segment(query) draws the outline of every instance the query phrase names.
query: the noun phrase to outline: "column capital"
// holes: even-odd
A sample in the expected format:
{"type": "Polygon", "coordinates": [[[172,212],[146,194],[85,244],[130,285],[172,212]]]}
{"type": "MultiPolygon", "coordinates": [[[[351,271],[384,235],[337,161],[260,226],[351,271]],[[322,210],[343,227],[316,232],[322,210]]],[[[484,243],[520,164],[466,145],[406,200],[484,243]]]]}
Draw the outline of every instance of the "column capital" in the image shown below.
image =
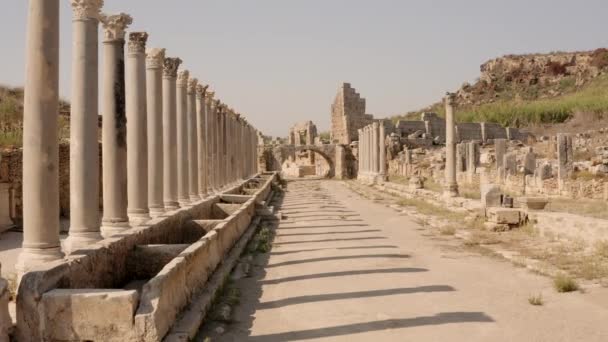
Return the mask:
{"type": "Polygon", "coordinates": [[[213,99],[215,95],[215,92],[214,92],[210,90],[208,90],[205,94],[206,101],[207,99],[209,102],[213,102],[213,99]]]}
{"type": "Polygon", "coordinates": [[[187,87],[189,76],[189,72],[188,70],[184,70],[179,72],[178,71],[177,80],[177,86],[182,87],[187,87]]]}
{"type": "Polygon", "coordinates": [[[70,0],[73,13],[73,20],[88,20],[90,19],[99,20],[100,16],[100,11],[104,4],[104,0],[70,0]]]}
{"type": "Polygon", "coordinates": [[[144,32],[132,32],[129,34],[128,51],[128,52],[134,54],[141,53],[145,53],[146,42],[147,42],[148,37],[148,33],[144,32]]]}
{"type": "Polygon", "coordinates": [[[159,69],[164,66],[165,53],[166,49],[162,48],[151,48],[146,51],[146,64],[148,69],[159,69]]]}
{"type": "Polygon", "coordinates": [[[451,92],[446,92],[446,95],[444,99],[446,105],[454,106],[455,104],[456,98],[456,94],[451,92]]]}
{"type": "Polygon", "coordinates": [[[196,89],[198,84],[198,79],[196,78],[190,78],[188,79],[187,88],[187,93],[191,95],[196,93],[196,89]]]}
{"type": "Polygon", "coordinates": [[[182,62],[183,61],[179,58],[172,58],[168,57],[163,59],[163,75],[166,77],[173,77],[173,78],[177,77],[177,71],[182,62]]]}
{"type": "Polygon", "coordinates": [[[107,41],[111,41],[124,40],[125,36],[125,30],[132,24],[133,20],[131,16],[127,14],[123,13],[113,15],[103,14],[100,15],[100,20],[102,24],[104,31],[104,36],[107,41]]]}
{"type": "Polygon", "coordinates": [[[206,91],[208,87],[208,85],[197,84],[196,90],[197,98],[200,99],[205,99],[206,91]]]}

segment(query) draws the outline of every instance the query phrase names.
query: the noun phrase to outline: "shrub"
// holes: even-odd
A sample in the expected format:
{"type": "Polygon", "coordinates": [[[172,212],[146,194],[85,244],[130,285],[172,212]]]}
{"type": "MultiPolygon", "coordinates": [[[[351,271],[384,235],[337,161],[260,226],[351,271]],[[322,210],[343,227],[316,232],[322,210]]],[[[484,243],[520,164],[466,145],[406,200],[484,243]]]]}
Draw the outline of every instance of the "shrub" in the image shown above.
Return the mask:
{"type": "Polygon", "coordinates": [[[554,286],[557,291],[561,293],[571,292],[575,291],[579,289],[579,285],[578,284],[575,280],[568,276],[564,274],[558,274],[554,279],[554,286]]]}

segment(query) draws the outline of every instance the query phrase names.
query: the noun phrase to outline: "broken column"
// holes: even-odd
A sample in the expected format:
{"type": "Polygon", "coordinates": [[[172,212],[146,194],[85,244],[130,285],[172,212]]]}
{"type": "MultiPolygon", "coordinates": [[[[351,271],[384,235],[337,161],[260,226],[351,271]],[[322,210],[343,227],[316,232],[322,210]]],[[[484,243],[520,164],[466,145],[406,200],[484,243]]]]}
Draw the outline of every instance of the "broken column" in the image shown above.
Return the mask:
{"type": "Polygon", "coordinates": [[[479,146],[477,142],[470,142],[466,144],[467,152],[466,157],[466,164],[467,164],[466,168],[468,180],[470,182],[472,182],[477,168],[479,164],[480,156],[480,151],[479,146]]]}
{"type": "Polygon", "coordinates": [[[129,221],[127,213],[127,152],[126,129],[125,94],[125,76],[124,58],[125,30],[132,22],[132,18],[124,13],[116,15],[103,16],[101,20],[105,31],[104,48],[104,54],[102,107],[102,154],[103,214],[101,226],[101,233],[105,237],[121,232],[129,228],[129,221]]]}
{"type": "Polygon", "coordinates": [[[126,70],[126,93],[127,139],[128,207],[128,214],[132,226],[140,225],[150,219],[148,204],[148,172],[147,137],[147,117],[145,48],[148,37],[147,32],[130,32],[129,37],[126,70]]]}
{"type": "Polygon", "coordinates": [[[188,146],[188,155],[187,160],[183,161],[188,165],[188,181],[189,197],[191,202],[194,203],[200,200],[198,185],[198,154],[197,131],[196,89],[199,81],[195,78],[190,78],[188,82],[187,91],[187,114],[188,118],[187,122],[188,146]]]}
{"type": "Polygon", "coordinates": [[[463,172],[467,170],[467,164],[466,160],[467,154],[467,148],[466,143],[458,143],[460,144],[456,144],[456,171],[459,172],[463,172]]]}
{"type": "Polygon", "coordinates": [[[572,136],[569,134],[565,134],[561,133],[557,135],[557,144],[558,166],[558,177],[560,182],[567,178],[571,177],[573,170],[573,155],[572,136]]]}
{"type": "Polygon", "coordinates": [[[451,93],[448,93],[444,100],[446,109],[446,160],[444,194],[450,197],[456,197],[458,194],[458,185],[456,180],[455,139],[454,109],[455,94],[451,93]]]}
{"type": "Polygon", "coordinates": [[[524,157],[524,174],[527,175],[534,175],[536,171],[536,155],[533,151],[533,147],[529,147],[524,157]]]}
{"type": "Polygon", "coordinates": [[[208,186],[207,181],[207,169],[208,165],[207,154],[207,138],[206,131],[207,127],[206,122],[206,109],[205,94],[208,86],[198,85],[196,91],[197,105],[196,103],[197,119],[197,135],[198,149],[197,147],[198,155],[198,174],[199,196],[203,198],[207,197],[207,190],[208,186]]]}
{"type": "Polygon", "coordinates": [[[164,206],[166,210],[174,210],[179,208],[177,192],[178,187],[177,182],[177,175],[178,171],[177,160],[177,116],[176,89],[177,71],[182,61],[178,58],[165,58],[163,66],[163,165],[163,198],[164,206]]]}
{"type": "Polygon", "coordinates": [[[30,0],[28,7],[24,105],[23,144],[23,242],[16,266],[19,277],[33,267],[62,258],[59,236],[59,168],[58,145],[59,57],[59,17],[60,13],[58,0],[30,0]]]}
{"type": "Polygon", "coordinates": [[[104,0],[93,0],[87,1],[71,0],[73,13],[72,82],[72,88],[70,122],[70,221],[69,236],[65,244],[68,253],[81,248],[102,239],[99,220],[99,155],[98,132],[98,31],[100,11],[104,0]]]}
{"type": "Polygon", "coordinates": [[[164,213],[163,176],[163,102],[162,76],[165,53],[165,49],[154,48],[147,51],[146,80],[147,84],[146,88],[147,92],[147,126],[148,148],[148,204],[151,217],[156,217],[164,213]]]}
{"type": "Polygon", "coordinates": [[[187,94],[187,90],[189,75],[189,71],[185,70],[180,72],[179,72],[177,80],[177,112],[177,150],[178,192],[178,201],[180,206],[184,207],[190,204],[188,177],[188,120],[188,114],[187,109],[188,103],[187,94]]]}
{"type": "Polygon", "coordinates": [[[495,150],[496,158],[496,164],[497,178],[499,182],[503,182],[505,177],[504,164],[504,156],[507,150],[507,139],[494,139],[495,150]]]}

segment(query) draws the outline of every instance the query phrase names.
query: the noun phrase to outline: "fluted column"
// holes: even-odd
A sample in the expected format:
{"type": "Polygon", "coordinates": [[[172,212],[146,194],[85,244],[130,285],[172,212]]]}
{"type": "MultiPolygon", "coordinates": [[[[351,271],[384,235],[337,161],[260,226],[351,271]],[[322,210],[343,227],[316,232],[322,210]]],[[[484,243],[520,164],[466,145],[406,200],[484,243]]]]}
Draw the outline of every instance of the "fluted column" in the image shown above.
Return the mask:
{"type": "Polygon", "coordinates": [[[154,48],[147,51],[146,66],[147,118],[148,158],[148,204],[151,216],[156,217],[164,213],[163,176],[164,171],[163,166],[163,87],[163,68],[165,56],[165,49],[154,48]]]}
{"type": "Polygon", "coordinates": [[[181,207],[191,204],[190,203],[188,177],[188,131],[188,115],[187,108],[188,104],[187,95],[187,89],[189,73],[186,69],[178,74],[177,85],[177,158],[178,180],[178,201],[181,207]]]}
{"type": "Polygon", "coordinates": [[[240,118],[240,114],[236,114],[236,133],[237,143],[235,147],[236,149],[236,155],[235,159],[236,165],[235,169],[236,175],[236,180],[241,180],[243,177],[243,171],[242,173],[243,164],[246,159],[246,157],[243,152],[243,140],[242,119],[240,118]]]}
{"type": "Polygon", "coordinates": [[[446,111],[446,154],[445,183],[444,194],[450,197],[454,197],[458,195],[458,187],[456,179],[456,149],[455,140],[454,107],[455,94],[448,93],[444,99],[446,111]]]}
{"type": "Polygon", "coordinates": [[[25,85],[23,135],[23,241],[16,267],[19,277],[33,267],[62,258],[59,236],[59,172],[58,149],[58,100],[59,78],[59,20],[60,13],[58,0],[30,0],[28,6],[25,85]]]}
{"type": "Polygon", "coordinates": [[[222,106],[218,100],[216,106],[217,110],[216,112],[217,134],[217,143],[216,147],[217,153],[217,164],[215,168],[216,170],[218,184],[217,182],[217,186],[218,190],[222,189],[224,185],[224,177],[223,173],[224,165],[224,148],[223,143],[224,131],[223,110],[224,112],[223,104],[222,106]]]}
{"type": "Polygon", "coordinates": [[[147,122],[146,77],[146,60],[145,50],[148,34],[144,32],[132,32],[129,36],[126,70],[126,101],[127,123],[127,150],[128,198],[128,214],[132,226],[140,225],[150,219],[148,204],[148,167],[147,122]]]}
{"type": "Polygon", "coordinates": [[[207,127],[206,118],[206,110],[207,110],[205,98],[205,94],[208,86],[198,85],[196,91],[197,128],[198,156],[198,170],[197,172],[198,176],[199,194],[200,198],[204,198],[208,195],[207,190],[208,186],[207,181],[207,169],[208,165],[207,152],[207,136],[206,131],[207,127]]]}
{"type": "Polygon", "coordinates": [[[187,105],[188,119],[187,129],[188,139],[188,159],[187,157],[188,173],[189,197],[191,202],[194,203],[200,200],[198,184],[198,161],[197,122],[197,111],[196,88],[198,84],[198,80],[195,78],[190,78],[187,87],[187,97],[188,101],[187,105]]]}
{"type": "Polygon", "coordinates": [[[103,16],[101,20],[104,28],[104,52],[102,110],[102,167],[103,201],[103,212],[101,232],[104,238],[123,231],[129,228],[129,221],[127,213],[127,152],[125,98],[125,61],[124,56],[125,30],[132,22],[132,18],[128,15],[122,13],[117,15],[103,16]]]}
{"type": "Polygon", "coordinates": [[[167,211],[178,209],[179,207],[177,192],[178,186],[177,175],[178,171],[177,160],[177,120],[176,87],[177,71],[182,61],[178,58],[165,58],[163,68],[163,171],[163,188],[164,206],[167,211]]]}
{"type": "Polygon", "coordinates": [[[379,142],[378,140],[379,147],[379,172],[382,180],[385,180],[387,173],[386,167],[387,167],[386,163],[387,163],[386,157],[385,136],[386,135],[384,121],[381,121],[379,125],[379,142]]]}
{"type": "Polygon", "coordinates": [[[86,246],[102,239],[100,230],[99,211],[99,180],[98,105],[98,31],[100,10],[103,5],[103,0],[71,0],[73,13],[72,64],[72,86],[70,124],[70,221],[69,236],[66,242],[65,246],[68,253],[86,246]]]}

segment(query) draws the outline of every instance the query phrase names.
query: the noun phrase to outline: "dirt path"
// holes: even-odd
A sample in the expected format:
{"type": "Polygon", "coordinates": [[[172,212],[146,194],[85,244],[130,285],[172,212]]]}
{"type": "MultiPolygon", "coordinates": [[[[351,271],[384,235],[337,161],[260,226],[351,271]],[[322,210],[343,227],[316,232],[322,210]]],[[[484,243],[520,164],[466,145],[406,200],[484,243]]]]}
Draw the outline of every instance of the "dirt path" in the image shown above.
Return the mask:
{"type": "Polygon", "coordinates": [[[552,287],[551,280],[497,259],[481,256],[457,249],[452,240],[428,236],[421,226],[384,205],[362,198],[337,181],[302,181],[289,183],[281,209],[286,218],[280,222],[272,251],[267,255],[259,255],[251,277],[239,280],[236,285],[241,289],[241,303],[235,309],[234,320],[221,335],[212,336],[212,341],[381,341],[608,341],[608,290],[601,288],[590,289],[583,293],[557,294],[552,287]],[[528,297],[542,293],[544,306],[533,306],[528,303],[528,297]]]}

